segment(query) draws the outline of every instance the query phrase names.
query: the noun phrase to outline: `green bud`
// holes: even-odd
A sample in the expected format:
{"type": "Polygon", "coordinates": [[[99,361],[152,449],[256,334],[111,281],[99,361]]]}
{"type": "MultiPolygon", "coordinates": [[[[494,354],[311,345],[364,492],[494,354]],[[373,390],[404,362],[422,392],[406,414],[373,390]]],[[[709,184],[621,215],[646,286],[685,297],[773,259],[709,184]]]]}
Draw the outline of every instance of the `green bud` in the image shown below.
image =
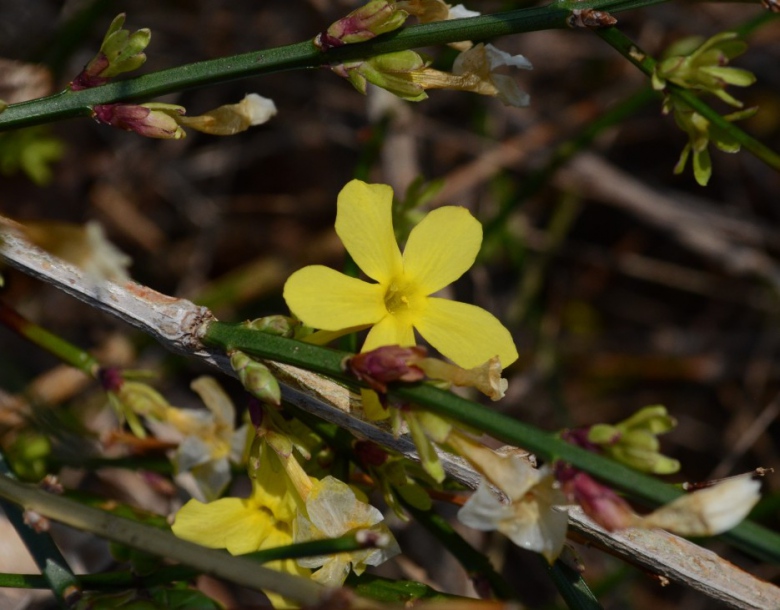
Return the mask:
{"type": "Polygon", "coordinates": [[[81,90],[105,84],[109,79],[122,73],[137,69],[147,60],[143,52],[152,37],[149,29],[142,29],[132,33],[128,30],[122,29],[125,19],[125,13],[117,15],[110,25],[105,35],[99,51],[71,83],[71,90],[81,90]]]}
{"type": "Polygon", "coordinates": [[[145,63],[146,57],[143,52],[150,42],[151,32],[147,28],[139,30],[131,34],[128,30],[121,29],[125,19],[124,13],[117,16],[110,26],[104,39],[100,51],[108,58],[109,66],[99,74],[104,77],[112,77],[124,72],[135,70],[145,63]]]}
{"type": "Polygon", "coordinates": [[[294,318],[288,316],[278,315],[271,315],[249,321],[244,323],[245,327],[269,334],[289,338],[293,337],[298,326],[300,326],[300,322],[294,318]]]}
{"type": "Polygon", "coordinates": [[[231,366],[236,373],[244,388],[252,395],[261,401],[278,406],[281,402],[281,392],[277,381],[266,366],[252,358],[243,352],[236,350],[231,354],[230,359],[231,366]]]}
{"type": "Polygon", "coordinates": [[[670,474],[678,471],[680,466],[678,461],[659,453],[660,444],[656,435],[668,432],[676,426],[676,420],[669,416],[664,406],[655,405],[643,408],[625,420],[615,425],[599,424],[592,426],[588,431],[587,440],[600,447],[609,456],[639,471],[657,474],[670,474]]]}

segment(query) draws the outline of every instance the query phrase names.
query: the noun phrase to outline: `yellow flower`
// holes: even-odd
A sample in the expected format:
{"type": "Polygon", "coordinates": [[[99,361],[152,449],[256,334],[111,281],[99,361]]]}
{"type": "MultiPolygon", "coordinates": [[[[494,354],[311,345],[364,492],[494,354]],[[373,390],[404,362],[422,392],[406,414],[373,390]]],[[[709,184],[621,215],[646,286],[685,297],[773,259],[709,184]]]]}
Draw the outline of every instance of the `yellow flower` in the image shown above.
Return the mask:
{"type": "Polygon", "coordinates": [[[519,356],[509,332],[493,315],[476,306],[430,296],[459,278],[474,263],[482,241],[482,226],[465,208],[449,206],[433,210],[413,229],[402,255],[394,236],[392,221],[392,190],[389,186],[353,180],[344,187],[338,197],[336,231],[349,254],[373,283],[350,277],[323,266],[308,266],[294,273],[285,284],[284,297],[292,312],[307,325],[327,331],[349,331],[372,326],[362,349],[366,351],[387,345],[411,346],[415,344],[414,328],[439,352],[464,368],[477,367],[497,355],[505,368],[519,356]]]}
{"type": "MultiPolygon", "coordinates": [[[[233,556],[293,544],[293,525],[297,512],[295,497],[291,484],[274,452],[265,446],[251,495],[248,499],[234,498],[223,498],[207,504],[194,499],[185,504],[176,515],[171,531],[178,537],[211,548],[226,548],[233,556]]],[[[294,559],[267,562],[266,567],[301,576],[308,576],[310,571],[299,566],[294,559]]],[[[290,607],[287,601],[275,594],[268,594],[275,608],[290,607]]]]}

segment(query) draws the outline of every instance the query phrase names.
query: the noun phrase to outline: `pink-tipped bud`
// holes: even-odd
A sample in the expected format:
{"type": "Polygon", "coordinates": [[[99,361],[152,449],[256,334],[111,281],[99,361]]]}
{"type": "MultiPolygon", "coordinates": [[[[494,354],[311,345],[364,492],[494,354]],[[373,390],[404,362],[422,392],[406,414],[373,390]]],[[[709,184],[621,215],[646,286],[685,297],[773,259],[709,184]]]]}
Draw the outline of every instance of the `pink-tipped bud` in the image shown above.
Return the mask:
{"type": "Polygon", "coordinates": [[[382,347],[346,358],[342,364],[342,368],[367,384],[375,391],[381,393],[387,393],[387,384],[396,381],[414,382],[422,380],[426,375],[423,371],[410,363],[417,359],[424,358],[427,352],[425,348],[417,346],[403,347],[396,345],[382,347]]]}
{"type": "Polygon", "coordinates": [[[557,469],[556,476],[562,485],[562,489],[566,495],[580,505],[586,514],[606,530],[612,531],[632,526],[636,520],[636,515],[626,501],[619,496],[611,489],[597,482],[588,474],[569,467],[557,469]]]}
{"type": "Polygon", "coordinates": [[[157,104],[153,103],[140,105],[118,103],[98,105],[93,107],[94,118],[99,122],[121,129],[135,132],[142,136],[161,139],[179,139],[185,137],[185,133],[177,121],[174,115],[184,115],[185,108],[169,104],[157,104]]]}

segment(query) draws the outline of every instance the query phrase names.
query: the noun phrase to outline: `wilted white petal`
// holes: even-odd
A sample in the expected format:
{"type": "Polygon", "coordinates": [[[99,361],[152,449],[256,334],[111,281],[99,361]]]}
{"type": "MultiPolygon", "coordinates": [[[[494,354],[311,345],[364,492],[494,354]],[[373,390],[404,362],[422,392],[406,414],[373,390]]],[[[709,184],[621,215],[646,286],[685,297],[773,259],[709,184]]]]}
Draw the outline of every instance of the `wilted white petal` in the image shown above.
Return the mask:
{"type": "Polygon", "coordinates": [[[457,5],[453,6],[449,9],[449,13],[448,20],[475,17],[482,15],[480,12],[467,9],[462,3],[457,5]]]}
{"type": "Polygon", "coordinates": [[[122,252],[107,239],[101,225],[96,222],[88,222],[85,227],[86,233],[86,240],[89,254],[85,259],[82,266],[86,273],[97,280],[108,280],[116,282],[125,282],[129,280],[127,269],[133,260],[122,252]]]}
{"type": "MultiPolygon", "coordinates": [[[[350,567],[350,563],[349,559],[339,555],[329,557],[322,567],[311,575],[311,579],[325,586],[332,587],[338,587],[342,585],[349,573],[350,567]]],[[[299,561],[299,565],[306,567],[299,561]]]]}
{"type": "Polygon", "coordinates": [[[274,101],[254,93],[246,95],[242,101],[237,105],[246,115],[249,119],[250,125],[255,126],[265,123],[278,113],[274,101]]]}
{"type": "Polygon", "coordinates": [[[554,485],[554,480],[548,468],[539,469],[536,484],[522,497],[514,497],[510,503],[502,503],[483,479],[478,489],[459,511],[458,518],[464,525],[483,531],[498,530],[507,536],[518,546],[541,554],[550,562],[554,561],[562,549],[565,538],[568,518],[566,512],[553,507],[565,504],[565,497],[554,485]]]}
{"type": "Polygon", "coordinates": [[[189,470],[212,459],[209,446],[202,440],[195,436],[187,436],[179,445],[172,459],[173,464],[176,472],[181,472],[189,470]]]}
{"type": "Polygon", "coordinates": [[[530,70],[534,68],[529,60],[522,55],[512,55],[499,49],[491,44],[486,44],[485,49],[490,65],[490,69],[493,70],[502,66],[508,66],[530,70]]]}
{"type": "Polygon", "coordinates": [[[530,95],[521,89],[515,80],[508,76],[493,74],[491,79],[493,83],[498,91],[497,97],[506,105],[516,107],[527,107],[530,103],[530,95]]]}
{"type": "Polygon", "coordinates": [[[760,499],[760,481],[754,479],[752,473],[740,476],[732,477],[711,487],[699,490],[680,497],[643,518],[637,522],[640,527],[657,527],[684,536],[707,536],[716,535],[727,531],[741,522],[760,499]]]}

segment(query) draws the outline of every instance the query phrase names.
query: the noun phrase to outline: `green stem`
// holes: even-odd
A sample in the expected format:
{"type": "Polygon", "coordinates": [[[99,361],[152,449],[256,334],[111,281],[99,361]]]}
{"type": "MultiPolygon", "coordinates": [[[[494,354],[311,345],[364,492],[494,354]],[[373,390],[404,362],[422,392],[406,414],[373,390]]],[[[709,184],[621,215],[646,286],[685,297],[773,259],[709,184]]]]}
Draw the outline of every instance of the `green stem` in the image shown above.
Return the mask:
{"type": "Polygon", "coordinates": [[[0,302],[0,322],[34,344],[49,352],[67,364],[80,370],[90,376],[94,376],[99,367],[98,361],[91,355],[23,317],[5,303],[0,302]]]}
{"type": "MultiPolygon", "coordinates": [[[[391,396],[429,409],[434,412],[478,429],[504,442],[526,449],[549,461],[560,459],[597,476],[604,481],[631,494],[635,498],[652,506],[664,504],[683,494],[679,489],[604,457],[567,443],[558,437],[461,397],[426,384],[393,385],[390,390],[391,396]]],[[[239,324],[213,322],[208,328],[203,339],[205,343],[225,349],[239,349],[255,356],[297,366],[344,382],[354,387],[362,385],[342,371],[341,362],[351,354],[270,335],[248,329],[239,324]]],[[[722,536],[737,546],[767,561],[780,563],[780,535],[755,524],[744,522],[722,536]]]]}
{"type": "MultiPolygon", "coordinates": [[[[670,94],[687,105],[710,122],[771,168],[780,171],[780,155],[749,135],[735,124],[726,120],[697,96],[689,90],[682,88],[671,83],[667,83],[666,87],[670,94]]],[[[597,30],[596,34],[648,76],[652,76],[656,63],[654,59],[642,50],[629,38],[615,27],[597,30]]]]}
{"type": "Polygon", "coordinates": [[[551,566],[540,555],[540,559],[548,570],[552,579],[564,601],[570,610],[602,610],[601,605],[582,577],[580,573],[557,559],[551,566]]]}
{"type": "MultiPolygon", "coordinates": [[[[80,587],[86,590],[112,588],[148,588],[176,581],[185,581],[194,579],[202,571],[186,566],[179,565],[164,567],[156,570],[153,574],[141,576],[125,570],[101,574],[84,575],[76,577],[80,587]]],[[[354,534],[332,539],[320,540],[277,547],[244,555],[241,557],[261,564],[277,560],[326,555],[357,551],[368,547],[358,542],[354,534]]],[[[46,588],[48,586],[45,577],[37,575],[0,574],[0,587],[34,589],[46,588]]]]}
{"type": "MultiPolygon", "coordinates": [[[[37,531],[25,522],[24,512],[15,504],[0,499],[0,507],[22,540],[36,564],[41,572],[42,586],[51,589],[61,606],[68,609],[78,597],[80,592],[79,584],[64,558],[48,533],[44,531],[37,531]]],[[[0,477],[10,481],[14,476],[5,460],[4,456],[0,452],[0,477]]]]}
{"type": "MultiPolygon", "coordinates": [[[[323,52],[316,48],[310,40],[286,46],[185,65],[81,91],[66,90],[51,96],[10,105],[0,115],[0,131],[70,118],[91,116],[93,106],[121,101],[139,101],[192,88],[287,70],[308,68],[360,59],[402,50],[443,44],[465,40],[483,40],[505,35],[565,27],[570,11],[555,4],[518,10],[466,19],[452,20],[407,27],[363,43],[349,45],[323,52]]],[[[605,0],[592,3],[613,13],[661,3],[668,0],[605,0]]]]}
{"type": "Polygon", "coordinates": [[[200,573],[210,574],[252,589],[263,589],[272,591],[304,605],[315,605],[322,602],[321,597],[325,589],[309,579],[258,566],[257,562],[241,557],[234,557],[222,551],[207,549],[194,543],[177,538],[171,533],[152,526],[115,516],[111,514],[15,481],[6,476],[0,476],[0,497],[41,515],[75,528],[154,555],[175,560],[192,567],[200,573]]]}

